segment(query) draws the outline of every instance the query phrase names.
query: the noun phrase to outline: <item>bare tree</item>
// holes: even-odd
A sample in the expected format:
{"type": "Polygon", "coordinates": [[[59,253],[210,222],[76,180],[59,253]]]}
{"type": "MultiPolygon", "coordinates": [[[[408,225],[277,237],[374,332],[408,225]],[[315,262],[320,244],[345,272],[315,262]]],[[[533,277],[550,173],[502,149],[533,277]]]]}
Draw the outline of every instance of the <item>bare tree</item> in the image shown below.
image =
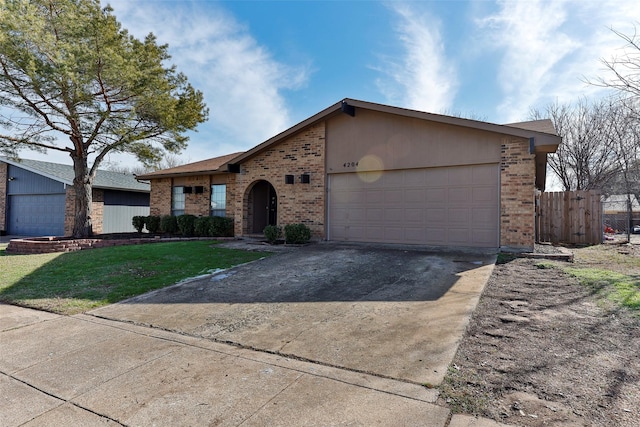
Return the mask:
{"type": "Polygon", "coordinates": [[[121,166],[117,163],[106,163],[105,168],[111,171],[137,175],[141,175],[159,170],[173,168],[191,162],[190,158],[184,159],[175,154],[167,153],[161,160],[150,165],[146,165],[140,164],[136,166],[121,166]]]}
{"type": "MultiPolygon", "coordinates": [[[[640,97],[640,37],[635,26],[632,36],[625,34],[612,28],[611,30],[626,43],[620,50],[620,54],[608,59],[602,59],[602,62],[608,71],[608,76],[604,77],[599,77],[594,80],[586,80],[591,84],[614,89],[632,97],[640,97]]],[[[637,110],[633,112],[637,114],[637,110]]]]}
{"type": "Polygon", "coordinates": [[[590,102],[584,98],[573,104],[550,104],[544,111],[533,109],[530,114],[532,120],[548,118],[552,121],[556,130],[563,140],[556,153],[549,156],[549,166],[556,175],[565,191],[576,190],[603,189],[609,187],[617,175],[619,170],[614,143],[609,134],[613,124],[612,119],[615,114],[613,100],[604,100],[597,102],[590,102]]]}

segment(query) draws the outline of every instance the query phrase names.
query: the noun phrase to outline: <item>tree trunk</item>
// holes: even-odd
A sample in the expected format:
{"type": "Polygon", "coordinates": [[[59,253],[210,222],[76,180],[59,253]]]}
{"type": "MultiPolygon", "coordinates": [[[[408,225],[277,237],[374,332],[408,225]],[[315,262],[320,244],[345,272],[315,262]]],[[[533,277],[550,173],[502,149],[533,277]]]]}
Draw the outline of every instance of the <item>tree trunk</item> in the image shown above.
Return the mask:
{"type": "Polygon", "coordinates": [[[72,237],[77,238],[84,238],[91,237],[93,233],[92,226],[92,188],[93,180],[89,173],[88,163],[86,158],[73,157],[75,176],[73,182],[75,192],[74,221],[72,237]]]}

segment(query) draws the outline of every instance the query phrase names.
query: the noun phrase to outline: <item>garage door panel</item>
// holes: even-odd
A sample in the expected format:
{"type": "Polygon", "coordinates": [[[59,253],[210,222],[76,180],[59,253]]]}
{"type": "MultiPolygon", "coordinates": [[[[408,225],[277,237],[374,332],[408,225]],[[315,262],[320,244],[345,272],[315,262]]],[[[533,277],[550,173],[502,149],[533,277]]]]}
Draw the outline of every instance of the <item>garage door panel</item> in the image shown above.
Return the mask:
{"type": "Polygon", "coordinates": [[[448,244],[457,246],[466,245],[470,240],[470,233],[468,228],[449,228],[448,233],[448,244]]]}
{"type": "Polygon", "coordinates": [[[429,208],[425,209],[426,219],[427,223],[436,224],[442,224],[442,225],[446,224],[447,214],[447,209],[443,207],[444,208],[429,208]]]}
{"type": "Polygon", "coordinates": [[[426,196],[425,201],[431,203],[446,203],[447,199],[447,192],[445,188],[430,188],[426,190],[426,196]]]}
{"type": "Polygon", "coordinates": [[[472,212],[473,224],[475,226],[477,225],[483,227],[491,227],[495,221],[497,214],[497,210],[490,208],[474,208],[472,212]]]}
{"type": "Polygon", "coordinates": [[[384,222],[387,223],[391,222],[394,223],[399,223],[403,221],[404,219],[404,210],[400,208],[388,208],[384,210],[384,222]]]}
{"type": "Polygon", "coordinates": [[[471,216],[468,208],[451,208],[447,211],[448,215],[446,219],[448,223],[455,224],[468,224],[471,220],[471,216]]]}
{"type": "Polygon", "coordinates": [[[8,232],[11,234],[29,236],[60,236],[64,235],[65,202],[65,194],[50,194],[36,195],[30,194],[28,195],[12,195],[8,196],[8,232]]]}
{"type": "Polygon", "coordinates": [[[456,170],[450,169],[448,175],[448,179],[447,183],[450,185],[460,185],[467,186],[473,184],[473,174],[471,170],[467,169],[457,168],[456,170]]]}
{"type": "Polygon", "coordinates": [[[382,184],[384,188],[403,188],[405,184],[404,181],[404,176],[397,174],[384,174],[382,180],[382,184]]]}
{"type": "Polygon", "coordinates": [[[355,208],[347,210],[346,214],[346,218],[349,220],[349,224],[350,224],[354,222],[357,223],[353,225],[357,225],[359,221],[362,225],[366,219],[366,209],[362,208],[355,208]]]}
{"type": "Polygon", "coordinates": [[[492,243],[495,239],[494,235],[495,231],[492,229],[475,229],[475,227],[472,231],[473,242],[478,246],[490,247],[492,243]]]}
{"type": "Polygon", "coordinates": [[[358,226],[349,226],[347,227],[338,227],[337,229],[342,231],[346,237],[344,240],[357,241],[365,241],[365,231],[364,227],[358,226]]]}
{"type": "Polygon", "coordinates": [[[449,178],[449,171],[445,168],[434,168],[427,171],[426,174],[427,184],[431,183],[435,185],[443,185],[448,182],[449,178]]]}
{"type": "Polygon", "coordinates": [[[418,244],[424,241],[425,237],[425,230],[421,228],[415,228],[405,227],[404,232],[403,241],[409,243],[416,243],[418,244]]]}
{"type": "Polygon", "coordinates": [[[365,230],[365,235],[368,241],[380,241],[384,240],[385,236],[385,229],[382,227],[367,227],[365,230]]]}
{"type": "Polygon", "coordinates": [[[382,223],[384,219],[384,211],[382,207],[380,208],[371,208],[366,210],[366,218],[368,222],[373,223],[373,225],[382,223]]]}
{"type": "Polygon", "coordinates": [[[370,182],[358,178],[357,173],[330,175],[329,216],[329,239],[342,240],[435,245],[498,247],[499,203],[499,168],[497,164],[453,167],[380,172],[378,181],[370,182]]]}
{"type": "Polygon", "coordinates": [[[344,208],[340,208],[339,210],[338,208],[333,211],[333,219],[336,221],[340,222],[344,222],[348,217],[348,210],[344,208]]]}
{"type": "Polygon", "coordinates": [[[403,211],[404,213],[404,219],[406,222],[413,223],[422,223],[423,221],[424,215],[424,211],[423,209],[413,208],[408,208],[403,211]]]}
{"type": "Polygon", "coordinates": [[[426,198],[425,190],[421,189],[407,189],[403,191],[398,191],[399,195],[402,197],[404,202],[413,202],[422,204],[426,198]]]}
{"type": "Polygon", "coordinates": [[[449,195],[448,199],[450,203],[467,203],[470,197],[470,188],[464,187],[455,187],[450,189],[449,190],[449,195]]]}
{"type": "Polygon", "coordinates": [[[365,202],[367,205],[376,204],[380,204],[384,202],[385,201],[384,194],[384,190],[378,189],[380,190],[372,190],[366,191],[365,196],[365,202]]]}
{"type": "Polygon", "coordinates": [[[387,205],[393,203],[402,203],[403,199],[402,189],[395,189],[393,190],[385,190],[384,195],[384,200],[387,205]]]}
{"type": "Polygon", "coordinates": [[[487,186],[488,187],[477,187],[472,189],[472,198],[474,202],[485,202],[485,201],[489,202],[494,200],[494,194],[495,190],[491,187],[487,186]]]}
{"type": "Polygon", "coordinates": [[[446,244],[446,230],[442,228],[430,227],[425,229],[424,234],[424,242],[430,242],[429,244],[437,245],[441,246],[446,244]]]}
{"type": "Polygon", "coordinates": [[[401,227],[380,227],[383,231],[383,237],[386,242],[391,242],[395,243],[404,241],[404,229],[401,227]]]}
{"type": "Polygon", "coordinates": [[[473,182],[483,182],[489,184],[493,184],[498,185],[499,181],[499,176],[496,172],[496,166],[491,164],[487,165],[482,165],[474,166],[471,170],[473,178],[473,182]]]}
{"type": "Polygon", "coordinates": [[[426,176],[423,170],[410,170],[403,173],[404,180],[403,178],[403,183],[405,187],[423,187],[426,185],[425,178],[426,176]]]}

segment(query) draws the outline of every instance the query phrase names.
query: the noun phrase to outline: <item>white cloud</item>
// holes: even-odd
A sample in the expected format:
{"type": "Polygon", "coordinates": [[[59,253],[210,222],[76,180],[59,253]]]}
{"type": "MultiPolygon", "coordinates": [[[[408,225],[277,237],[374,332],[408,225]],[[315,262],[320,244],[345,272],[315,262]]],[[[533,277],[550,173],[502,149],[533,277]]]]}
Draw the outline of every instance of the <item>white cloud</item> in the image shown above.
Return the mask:
{"type": "Polygon", "coordinates": [[[621,41],[608,28],[612,26],[629,28],[630,23],[640,18],[638,2],[620,1],[599,2],[583,1],[497,1],[498,11],[493,15],[477,20],[479,27],[488,34],[492,49],[496,48],[505,50],[498,74],[498,84],[502,92],[502,101],[498,108],[498,116],[505,122],[527,119],[530,106],[543,106],[553,101],[568,102],[582,96],[595,96],[605,91],[584,81],[603,74],[600,59],[610,57],[616,48],[621,46],[621,41]]]}
{"type": "Polygon", "coordinates": [[[553,85],[556,77],[558,63],[578,47],[578,43],[561,30],[561,26],[567,18],[563,3],[556,1],[547,2],[533,1],[520,2],[510,1],[498,2],[500,9],[498,13],[479,21],[480,26],[489,29],[493,32],[493,42],[505,49],[504,55],[498,77],[500,86],[504,95],[503,101],[498,108],[500,114],[507,121],[517,121],[527,114],[530,105],[534,104],[549,85],[553,85]]]}
{"type": "Polygon", "coordinates": [[[191,137],[190,150],[198,153],[197,158],[204,158],[250,148],[290,126],[290,115],[282,91],[301,87],[309,77],[306,67],[292,67],[279,62],[252,37],[248,29],[236,21],[234,17],[211,2],[184,4],[177,8],[166,2],[159,8],[155,2],[124,1],[111,2],[116,16],[131,33],[140,38],[153,31],[160,44],[167,43],[172,57],[171,62],[177,65],[178,70],[185,73],[193,85],[204,93],[205,100],[210,110],[210,121],[199,127],[199,133],[191,137]]]}
{"type": "Polygon", "coordinates": [[[403,49],[403,57],[384,56],[382,65],[375,68],[385,74],[385,78],[378,79],[377,83],[379,88],[391,103],[397,103],[404,107],[433,112],[439,112],[450,108],[458,85],[454,67],[448,62],[440,33],[440,23],[426,12],[417,10],[405,3],[391,3],[390,7],[398,16],[399,22],[396,28],[396,35],[403,49]]]}

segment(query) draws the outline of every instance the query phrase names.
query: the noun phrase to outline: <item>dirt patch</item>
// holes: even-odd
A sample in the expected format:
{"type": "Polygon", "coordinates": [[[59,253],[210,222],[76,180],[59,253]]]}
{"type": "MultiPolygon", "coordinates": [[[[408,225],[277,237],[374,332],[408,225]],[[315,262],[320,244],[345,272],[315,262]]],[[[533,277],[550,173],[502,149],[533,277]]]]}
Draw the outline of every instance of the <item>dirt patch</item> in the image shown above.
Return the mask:
{"type": "MultiPolygon", "coordinates": [[[[452,408],[454,412],[470,413],[489,417],[504,423],[527,426],[559,425],[566,426],[637,426],[640,416],[640,316],[602,300],[600,296],[546,260],[517,259],[496,266],[442,386],[440,402],[452,408]]],[[[635,245],[602,245],[575,250],[577,267],[605,268],[631,275],[640,275],[640,248],[635,245]]]]}

